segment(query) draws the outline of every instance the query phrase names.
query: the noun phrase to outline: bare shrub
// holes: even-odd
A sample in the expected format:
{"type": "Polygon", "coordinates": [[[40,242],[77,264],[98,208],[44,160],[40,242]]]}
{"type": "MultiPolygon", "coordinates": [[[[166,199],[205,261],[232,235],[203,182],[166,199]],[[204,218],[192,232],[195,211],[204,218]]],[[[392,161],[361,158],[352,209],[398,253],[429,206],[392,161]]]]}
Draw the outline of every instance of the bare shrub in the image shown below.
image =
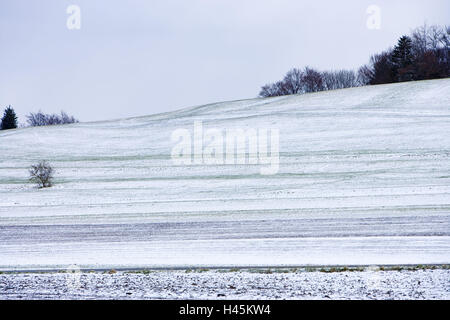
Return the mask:
{"type": "Polygon", "coordinates": [[[32,165],[29,170],[30,178],[28,179],[32,182],[36,183],[39,187],[40,188],[44,188],[51,187],[52,185],[53,176],[54,170],[46,161],[41,161],[36,165],[32,165]]]}

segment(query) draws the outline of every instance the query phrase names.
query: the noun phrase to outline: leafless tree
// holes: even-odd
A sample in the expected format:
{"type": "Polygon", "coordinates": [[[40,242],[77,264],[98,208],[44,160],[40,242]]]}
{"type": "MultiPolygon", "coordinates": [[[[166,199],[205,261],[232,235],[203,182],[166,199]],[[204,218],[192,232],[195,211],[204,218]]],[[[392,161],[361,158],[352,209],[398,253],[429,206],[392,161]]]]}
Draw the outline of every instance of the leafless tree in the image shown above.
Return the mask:
{"type": "Polygon", "coordinates": [[[336,73],[332,71],[324,71],[326,72],[322,72],[322,77],[324,84],[324,85],[327,90],[331,90],[338,89],[338,81],[336,75],[336,73]]]}
{"type": "Polygon", "coordinates": [[[270,84],[268,84],[262,87],[260,92],[259,95],[261,97],[271,97],[287,95],[292,94],[292,93],[284,81],[278,81],[278,82],[270,84]]]}
{"type": "Polygon", "coordinates": [[[346,88],[355,87],[359,85],[357,77],[354,71],[350,70],[341,70],[337,71],[330,71],[322,72],[322,77],[325,89],[330,90],[346,88]]]}
{"type": "Polygon", "coordinates": [[[267,84],[262,87],[260,92],[259,95],[261,97],[273,97],[283,95],[279,93],[281,92],[280,91],[278,87],[279,87],[277,83],[270,83],[272,84],[267,84]]]}
{"type": "Polygon", "coordinates": [[[412,46],[415,57],[416,56],[423,54],[429,49],[428,28],[429,27],[425,24],[422,26],[417,28],[413,31],[411,36],[412,42],[412,46]]]}
{"type": "Polygon", "coordinates": [[[366,77],[369,77],[369,82],[367,83],[371,85],[378,84],[383,84],[396,82],[393,76],[392,67],[392,63],[391,59],[392,53],[392,48],[378,54],[371,55],[370,61],[368,65],[363,67],[359,70],[358,74],[360,81],[366,77]]]}
{"type": "Polygon", "coordinates": [[[440,26],[436,25],[428,26],[425,23],[424,25],[413,30],[411,37],[414,52],[416,55],[423,54],[427,51],[430,50],[436,51],[445,48],[449,49],[449,45],[450,27],[446,26],[440,26]]]}
{"type": "Polygon", "coordinates": [[[373,77],[373,70],[367,65],[362,65],[358,70],[357,80],[359,84],[359,85],[364,86],[370,84],[370,82],[373,77]]]}
{"type": "Polygon", "coordinates": [[[442,40],[445,34],[445,30],[442,27],[434,25],[429,28],[429,32],[428,36],[430,44],[430,46],[432,50],[436,50],[440,48],[443,44],[442,40]]]}
{"type": "Polygon", "coordinates": [[[435,26],[437,25],[427,26],[426,24],[414,30],[411,37],[413,53],[415,60],[415,80],[441,78],[448,77],[450,73],[450,59],[449,55],[450,51],[450,28],[447,26],[435,26]]]}
{"type": "Polygon", "coordinates": [[[321,73],[312,68],[308,67],[305,67],[304,72],[304,74],[302,80],[304,88],[304,92],[308,93],[309,92],[315,92],[322,91],[325,89],[321,73]]]}
{"type": "Polygon", "coordinates": [[[29,180],[34,183],[38,184],[39,188],[44,188],[51,187],[52,185],[53,175],[54,171],[50,164],[49,164],[45,161],[40,161],[39,163],[30,167],[29,172],[30,176],[29,180]]]}
{"type": "Polygon", "coordinates": [[[283,80],[283,87],[287,94],[295,94],[304,93],[304,85],[303,80],[305,75],[303,71],[299,69],[295,68],[289,71],[285,76],[283,80]]]}
{"type": "Polygon", "coordinates": [[[352,70],[341,70],[337,72],[338,81],[340,89],[341,88],[346,88],[355,87],[359,85],[358,80],[357,82],[357,77],[356,73],[352,70]]]}

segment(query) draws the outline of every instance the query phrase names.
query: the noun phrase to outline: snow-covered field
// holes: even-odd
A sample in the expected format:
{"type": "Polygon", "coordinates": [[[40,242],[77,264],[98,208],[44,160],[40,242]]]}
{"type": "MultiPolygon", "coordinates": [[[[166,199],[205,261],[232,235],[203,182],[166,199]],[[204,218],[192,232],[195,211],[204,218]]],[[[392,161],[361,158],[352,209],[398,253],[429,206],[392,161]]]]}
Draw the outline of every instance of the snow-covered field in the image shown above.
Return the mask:
{"type": "MultiPolygon", "coordinates": [[[[348,89],[296,96],[218,103],[169,113],[122,120],[9,130],[0,133],[0,270],[61,269],[76,264],[84,268],[131,268],[211,266],[260,266],[414,264],[450,264],[450,79],[348,89]],[[178,128],[192,129],[195,121],[203,121],[204,128],[278,128],[280,132],[280,169],[276,175],[260,175],[260,165],[175,165],[171,159],[171,133],[178,128]],[[55,187],[39,190],[27,182],[27,167],[41,159],[49,160],[57,170],[55,187]]],[[[16,280],[4,275],[10,281],[21,281],[28,276],[19,276],[16,280]]],[[[448,271],[439,276],[448,277],[448,271]]]]}
{"type": "Polygon", "coordinates": [[[436,270],[401,271],[381,271],[377,270],[327,273],[321,272],[299,272],[275,273],[239,271],[232,272],[226,271],[187,272],[183,271],[159,271],[146,274],[121,272],[114,274],[95,273],[69,274],[61,273],[39,274],[0,274],[0,299],[198,299],[368,299],[450,299],[450,270],[438,269],[436,270]]]}

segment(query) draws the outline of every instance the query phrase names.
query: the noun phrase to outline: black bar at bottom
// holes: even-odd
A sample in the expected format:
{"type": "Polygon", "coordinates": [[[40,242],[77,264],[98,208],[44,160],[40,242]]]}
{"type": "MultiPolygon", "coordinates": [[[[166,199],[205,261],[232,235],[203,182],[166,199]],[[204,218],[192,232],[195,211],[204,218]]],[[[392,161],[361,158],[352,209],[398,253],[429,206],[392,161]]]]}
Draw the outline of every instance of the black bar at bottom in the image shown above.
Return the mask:
{"type": "Polygon", "coordinates": [[[0,310],[5,314],[9,311],[17,317],[24,312],[29,313],[56,316],[69,315],[73,317],[91,317],[97,314],[102,317],[109,316],[119,317],[123,316],[128,318],[133,315],[140,315],[140,318],[157,319],[303,319],[308,319],[330,315],[363,318],[367,316],[374,317],[384,317],[393,309],[401,314],[403,319],[406,316],[414,316],[427,310],[431,312],[439,312],[439,308],[448,310],[449,301],[334,301],[280,300],[187,300],[115,301],[111,301],[0,301],[0,310]]]}

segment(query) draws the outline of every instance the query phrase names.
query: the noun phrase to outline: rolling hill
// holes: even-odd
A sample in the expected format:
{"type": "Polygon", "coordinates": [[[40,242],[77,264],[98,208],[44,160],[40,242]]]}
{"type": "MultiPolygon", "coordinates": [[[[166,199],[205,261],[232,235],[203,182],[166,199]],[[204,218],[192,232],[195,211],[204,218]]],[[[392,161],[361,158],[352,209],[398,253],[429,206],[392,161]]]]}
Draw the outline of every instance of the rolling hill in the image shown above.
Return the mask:
{"type": "Polygon", "coordinates": [[[224,266],[346,265],[450,263],[450,79],[436,80],[363,87],[293,96],[225,102],[183,109],[175,112],[118,120],[0,131],[0,270],[62,268],[74,264],[89,268],[118,268],[224,266]],[[280,160],[278,173],[272,175],[260,175],[260,164],[221,165],[178,165],[171,160],[172,133],[181,127],[192,131],[195,121],[202,121],[204,128],[230,129],[279,128],[280,160]],[[44,159],[50,161],[56,169],[55,184],[52,188],[38,189],[29,183],[27,168],[35,162],[44,159]]]}

